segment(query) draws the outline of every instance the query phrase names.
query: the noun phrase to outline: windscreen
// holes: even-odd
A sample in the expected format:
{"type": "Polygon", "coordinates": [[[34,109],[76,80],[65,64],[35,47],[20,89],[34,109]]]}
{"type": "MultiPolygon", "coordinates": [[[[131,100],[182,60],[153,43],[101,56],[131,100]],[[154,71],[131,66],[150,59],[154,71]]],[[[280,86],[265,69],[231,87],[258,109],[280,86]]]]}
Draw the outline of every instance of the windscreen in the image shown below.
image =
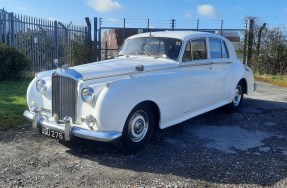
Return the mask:
{"type": "Polygon", "coordinates": [[[166,58],[171,59],[177,61],[178,59],[179,53],[182,46],[182,41],[178,39],[161,37],[139,37],[141,38],[137,38],[127,39],[125,42],[118,55],[118,56],[122,56],[124,55],[128,56],[133,55],[152,56],[156,58],[166,58]]]}

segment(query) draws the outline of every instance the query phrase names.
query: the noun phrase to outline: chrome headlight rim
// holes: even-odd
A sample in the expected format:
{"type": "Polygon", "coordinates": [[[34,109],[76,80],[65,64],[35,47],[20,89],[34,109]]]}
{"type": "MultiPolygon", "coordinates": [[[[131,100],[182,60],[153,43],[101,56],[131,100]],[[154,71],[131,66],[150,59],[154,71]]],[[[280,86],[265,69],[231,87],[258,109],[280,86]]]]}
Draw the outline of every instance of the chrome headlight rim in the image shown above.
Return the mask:
{"type": "Polygon", "coordinates": [[[95,94],[94,89],[88,86],[86,86],[86,87],[82,89],[81,94],[82,100],[87,103],[91,103],[93,102],[95,98],[95,94]]]}
{"type": "Polygon", "coordinates": [[[41,79],[39,79],[36,83],[36,88],[37,92],[43,95],[46,93],[47,89],[47,85],[45,80],[41,79]]]}

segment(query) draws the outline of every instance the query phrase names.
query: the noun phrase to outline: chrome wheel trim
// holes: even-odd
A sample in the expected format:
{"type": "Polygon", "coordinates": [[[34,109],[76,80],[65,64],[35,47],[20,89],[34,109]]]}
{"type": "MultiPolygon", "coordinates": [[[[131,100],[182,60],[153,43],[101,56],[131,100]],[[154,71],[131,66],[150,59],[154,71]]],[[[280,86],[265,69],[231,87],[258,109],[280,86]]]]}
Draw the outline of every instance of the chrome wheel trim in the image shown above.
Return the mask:
{"type": "Polygon", "coordinates": [[[233,101],[233,105],[236,107],[240,104],[242,96],[242,90],[240,85],[237,85],[236,89],[235,90],[235,95],[233,101]]]}
{"type": "Polygon", "coordinates": [[[128,134],[130,138],[133,142],[139,142],[144,139],[147,133],[149,125],[149,118],[146,112],[142,110],[138,110],[140,111],[136,111],[132,116],[129,121],[128,128],[128,134]]]}

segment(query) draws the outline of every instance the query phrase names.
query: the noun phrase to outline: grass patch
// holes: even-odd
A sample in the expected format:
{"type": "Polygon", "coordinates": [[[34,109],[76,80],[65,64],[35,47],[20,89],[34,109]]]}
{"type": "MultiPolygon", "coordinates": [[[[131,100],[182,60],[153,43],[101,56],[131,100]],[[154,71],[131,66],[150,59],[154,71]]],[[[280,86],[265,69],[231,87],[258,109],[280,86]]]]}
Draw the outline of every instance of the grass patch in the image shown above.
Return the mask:
{"type": "Polygon", "coordinates": [[[24,122],[24,118],[23,113],[26,108],[27,110],[26,94],[27,88],[29,84],[31,81],[31,79],[23,79],[25,80],[17,81],[10,81],[0,82],[0,130],[6,130],[10,128],[14,128],[19,126],[20,125],[24,122]]]}
{"type": "Polygon", "coordinates": [[[257,73],[255,73],[255,78],[256,80],[265,82],[280,86],[285,87],[287,87],[287,75],[267,75],[265,74],[261,75],[257,73]]]}

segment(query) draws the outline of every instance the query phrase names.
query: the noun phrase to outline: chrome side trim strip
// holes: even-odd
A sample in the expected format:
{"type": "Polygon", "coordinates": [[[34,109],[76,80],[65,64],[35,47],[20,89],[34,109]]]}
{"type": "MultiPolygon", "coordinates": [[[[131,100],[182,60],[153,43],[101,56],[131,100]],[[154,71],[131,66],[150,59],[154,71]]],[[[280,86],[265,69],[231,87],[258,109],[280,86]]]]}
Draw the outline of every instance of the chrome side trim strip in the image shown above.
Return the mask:
{"type": "Polygon", "coordinates": [[[212,62],[212,64],[231,64],[233,62],[212,62]]]}
{"type": "Polygon", "coordinates": [[[103,76],[94,77],[86,78],[83,80],[85,81],[97,79],[110,78],[111,77],[124,76],[128,76],[132,74],[133,74],[133,72],[129,72],[129,73],[115,74],[103,76]]]}
{"type": "Polygon", "coordinates": [[[127,73],[117,74],[102,76],[95,77],[85,78],[84,81],[92,80],[96,79],[100,79],[113,77],[122,76],[130,76],[138,74],[142,74],[150,72],[154,72],[164,70],[169,70],[176,69],[179,67],[177,66],[178,67],[167,68],[163,68],[148,70],[131,72],[127,73]]]}
{"type": "Polygon", "coordinates": [[[181,63],[180,68],[183,67],[183,68],[186,67],[200,66],[204,66],[211,65],[213,64],[209,62],[205,63],[192,63],[182,64],[181,63]]]}

